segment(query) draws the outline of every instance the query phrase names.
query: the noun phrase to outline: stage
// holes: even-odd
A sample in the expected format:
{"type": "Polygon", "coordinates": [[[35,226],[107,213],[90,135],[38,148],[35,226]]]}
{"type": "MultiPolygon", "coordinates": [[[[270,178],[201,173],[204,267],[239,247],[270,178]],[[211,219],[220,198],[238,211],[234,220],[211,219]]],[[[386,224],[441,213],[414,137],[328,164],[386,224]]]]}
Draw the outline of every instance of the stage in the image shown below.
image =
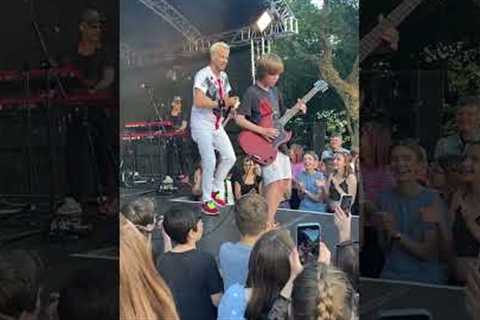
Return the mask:
{"type": "Polygon", "coordinates": [[[360,278],[360,319],[375,320],[377,315],[380,310],[398,309],[424,309],[431,313],[434,320],[466,320],[470,319],[466,311],[464,300],[464,289],[460,287],[432,285],[411,282],[386,280],[382,279],[360,278]]]}
{"type": "MultiPolygon", "coordinates": [[[[203,215],[204,229],[204,234],[199,244],[199,248],[217,256],[221,244],[228,241],[239,241],[240,235],[235,225],[234,219],[233,206],[228,206],[222,209],[219,216],[211,216],[203,215]]],[[[287,228],[291,233],[293,238],[295,235],[295,228],[300,223],[316,222],[320,223],[323,240],[334,255],[338,237],[332,214],[288,209],[278,209],[276,217],[282,228],[287,228]]],[[[127,189],[123,189],[121,196],[123,204],[142,196],[146,196],[155,199],[157,206],[157,214],[163,215],[172,205],[177,205],[188,210],[199,210],[200,206],[200,202],[190,201],[186,195],[166,196],[159,195],[151,190],[127,189]]],[[[156,253],[161,252],[163,247],[160,233],[156,232],[153,237],[154,245],[154,249],[156,253]]],[[[358,217],[354,216],[352,219],[352,237],[354,241],[358,241],[358,217]]]]}

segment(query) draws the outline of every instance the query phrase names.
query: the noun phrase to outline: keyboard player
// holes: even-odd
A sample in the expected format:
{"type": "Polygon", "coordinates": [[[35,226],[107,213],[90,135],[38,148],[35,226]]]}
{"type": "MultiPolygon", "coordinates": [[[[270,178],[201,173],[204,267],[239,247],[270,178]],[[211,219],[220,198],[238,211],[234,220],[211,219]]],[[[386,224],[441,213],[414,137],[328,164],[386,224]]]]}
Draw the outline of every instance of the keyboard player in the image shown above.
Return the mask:
{"type": "MultiPolygon", "coordinates": [[[[57,210],[58,213],[80,213],[85,207],[93,192],[99,199],[105,199],[105,195],[109,201],[103,201],[99,209],[100,213],[107,213],[112,211],[116,195],[117,186],[115,185],[116,177],[114,161],[116,157],[116,147],[118,138],[115,134],[115,127],[118,123],[117,112],[104,106],[90,103],[86,103],[74,109],[70,109],[66,118],[67,135],[66,140],[66,175],[67,189],[65,201],[57,210]]],[[[86,9],[82,14],[78,25],[79,39],[70,52],[65,55],[63,62],[74,66],[80,73],[81,82],[78,88],[66,88],[69,92],[76,91],[92,94],[110,91],[114,94],[115,72],[115,57],[102,38],[106,20],[96,9],[86,9]]]]}

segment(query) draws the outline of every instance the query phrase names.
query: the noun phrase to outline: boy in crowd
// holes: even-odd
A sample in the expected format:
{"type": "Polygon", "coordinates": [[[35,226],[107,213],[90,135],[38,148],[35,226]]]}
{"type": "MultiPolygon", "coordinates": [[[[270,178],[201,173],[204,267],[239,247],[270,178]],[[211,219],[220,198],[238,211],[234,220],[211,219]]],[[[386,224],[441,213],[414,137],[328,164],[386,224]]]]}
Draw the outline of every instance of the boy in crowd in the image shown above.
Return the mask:
{"type": "Polygon", "coordinates": [[[268,230],[267,226],[268,218],[268,206],[266,200],[258,194],[254,193],[250,193],[237,200],[234,211],[236,225],[241,234],[240,241],[236,243],[228,242],[221,245],[219,255],[220,268],[222,272],[224,284],[224,292],[232,285],[238,283],[245,286],[248,270],[248,266],[251,250],[259,237],[268,230]]]}
{"type": "Polygon", "coordinates": [[[213,256],[197,249],[196,243],[201,239],[203,232],[203,223],[199,215],[179,207],[173,207],[164,215],[163,228],[174,244],[171,251],[159,256],[156,263],[157,269],[171,290],[174,297],[179,315],[182,320],[194,320],[198,319],[213,320],[217,318],[217,312],[216,308],[222,296],[223,283],[213,256]]]}

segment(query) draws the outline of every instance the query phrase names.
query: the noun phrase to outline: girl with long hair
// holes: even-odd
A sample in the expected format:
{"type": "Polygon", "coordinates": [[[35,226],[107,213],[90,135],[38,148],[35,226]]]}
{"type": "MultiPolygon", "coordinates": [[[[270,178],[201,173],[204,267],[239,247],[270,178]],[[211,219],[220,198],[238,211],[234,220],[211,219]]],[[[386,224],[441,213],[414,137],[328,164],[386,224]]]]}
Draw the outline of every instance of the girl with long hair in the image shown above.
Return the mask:
{"type": "Polygon", "coordinates": [[[136,226],[122,215],[120,215],[120,320],[143,319],[172,320],[179,320],[171,292],[158,273],[154,264],[152,253],[143,234],[138,230],[136,226]]]}
{"type": "Polygon", "coordinates": [[[333,171],[330,175],[327,181],[328,195],[329,203],[332,213],[337,205],[338,205],[342,195],[352,195],[352,204],[354,201],[356,196],[357,190],[357,180],[355,175],[350,164],[351,158],[349,154],[345,152],[335,152],[333,159],[333,171]]]}
{"type": "Polygon", "coordinates": [[[266,319],[271,308],[274,302],[278,297],[282,289],[290,278],[290,265],[289,258],[292,251],[296,250],[294,243],[287,230],[281,229],[266,232],[256,243],[252,251],[249,262],[249,270],[245,287],[238,284],[232,285],[224,295],[220,303],[218,313],[218,319],[226,319],[230,320],[237,319],[266,319]]]}
{"type": "Polygon", "coordinates": [[[251,192],[255,192],[261,194],[262,190],[262,184],[261,169],[252,159],[248,157],[244,157],[241,162],[241,166],[232,177],[234,193],[236,200],[240,199],[240,197],[246,194],[251,192]]]}
{"type": "Polygon", "coordinates": [[[320,263],[306,265],[303,270],[295,279],[292,292],[292,318],[296,320],[348,320],[355,319],[355,310],[356,304],[354,291],[345,273],[332,266],[320,263]]]}

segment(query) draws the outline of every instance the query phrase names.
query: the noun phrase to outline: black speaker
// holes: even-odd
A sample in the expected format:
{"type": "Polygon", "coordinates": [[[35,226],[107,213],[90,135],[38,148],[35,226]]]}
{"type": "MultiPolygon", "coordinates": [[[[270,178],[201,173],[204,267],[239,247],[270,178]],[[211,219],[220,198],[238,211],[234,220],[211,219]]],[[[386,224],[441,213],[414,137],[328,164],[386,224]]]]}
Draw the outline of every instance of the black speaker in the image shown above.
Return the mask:
{"type": "Polygon", "coordinates": [[[312,142],[313,150],[320,156],[323,151],[325,147],[326,130],[327,124],[326,126],[326,121],[322,120],[313,123],[312,132],[312,142]]]}

